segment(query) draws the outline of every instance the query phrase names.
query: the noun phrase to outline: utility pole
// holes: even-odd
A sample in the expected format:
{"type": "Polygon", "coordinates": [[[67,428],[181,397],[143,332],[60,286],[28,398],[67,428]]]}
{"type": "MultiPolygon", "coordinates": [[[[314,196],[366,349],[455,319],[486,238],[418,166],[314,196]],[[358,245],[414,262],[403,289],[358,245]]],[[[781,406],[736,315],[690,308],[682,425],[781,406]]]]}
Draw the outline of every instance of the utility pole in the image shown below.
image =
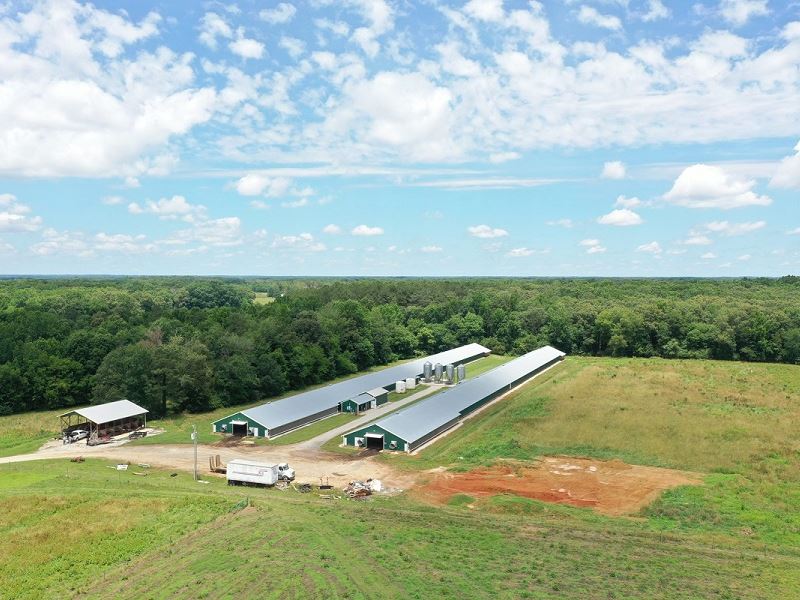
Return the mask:
{"type": "Polygon", "coordinates": [[[191,436],[194,446],[194,480],[196,481],[198,480],[197,461],[197,433],[196,426],[192,425],[193,430],[191,436]]]}

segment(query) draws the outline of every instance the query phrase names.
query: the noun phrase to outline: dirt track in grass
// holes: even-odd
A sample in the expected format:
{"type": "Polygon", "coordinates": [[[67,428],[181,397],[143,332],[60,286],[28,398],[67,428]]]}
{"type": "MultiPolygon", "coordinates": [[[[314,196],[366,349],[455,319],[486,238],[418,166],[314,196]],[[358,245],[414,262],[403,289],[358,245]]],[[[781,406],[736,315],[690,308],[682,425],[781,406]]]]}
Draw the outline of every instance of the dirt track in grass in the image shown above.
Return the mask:
{"type": "Polygon", "coordinates": [[[630,465],[618,460],[604,461],[566,457],[545,457],[534,466],[504,465],[488,469],[478,469],[463,473],[432,471],[430,482],[413,490],[415,495],[429,502],[440,504],[445,503],[456,494],[463,494],[476,498],[483,498],[500,494],[511,494],[547,502],[590,508],[607,515],[621,515],[634,513],[651,502],[664,490],[683,485],[697,484],[701,482],[700,474],[661,468],[630,465]]]}

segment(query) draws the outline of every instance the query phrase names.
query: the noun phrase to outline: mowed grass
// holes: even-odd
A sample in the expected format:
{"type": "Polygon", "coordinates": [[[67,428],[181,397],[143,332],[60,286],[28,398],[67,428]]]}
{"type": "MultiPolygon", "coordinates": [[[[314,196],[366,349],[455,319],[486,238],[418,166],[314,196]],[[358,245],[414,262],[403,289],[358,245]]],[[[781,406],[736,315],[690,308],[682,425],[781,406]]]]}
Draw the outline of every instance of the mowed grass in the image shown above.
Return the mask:
{"type": "Polygon", "coordinates": [[[667,530],[725,531],[778,543],[800,544],[800,402],[800,370],[799,366],[708,361],[672,361],[660,359],[605,359],[572,357],[492,406],[416,456],[382,456],[397,466],[418,469],[441,465],[465,469],[503,459],[531,460],[543,455],[562,454],[606,459],[617,458],[632,463],[685,469],[709,474],[703,486],[679,488],[666,493],[645,512],[652,527],[667,530]]]}
{"type": "Polygon", "coordinates": [[[276,438],[269,440],[268,445],[284,445],[297,443],[309,440],[330,430],[343,425],[356,419],[357,415],[350,413],[340,413],[287,433],[276,438]]]}
{"type": "Polygon", "coordinates": [[[110,469],[100,460],[80,464],[52,461],[0,466],[0,482],[15,474],[30,476],[0,490],[0,597],[27,599],[47,597],[117,598],[207,598],[226,597],[379,599],[384,598],[789,598],[800,585],[800,556],[796,548],[767,547],[747,537],[721,538],[702,534],[655,532],[640,520],[606,518],[585,510],[554,507],[528,500],[500,496],[491,510],[475,511],[467,507],[469,497],[449,508],[419,505],[406,496],[374,498],[366,502],[321,500],[317,495],[259,489],[228,488],[221,479],[202,486],[183,473],[176,478],[152,469],[146,478],[110,469]],[[235,506],[247,496],[253,506],[234,513],[235,506]]]}

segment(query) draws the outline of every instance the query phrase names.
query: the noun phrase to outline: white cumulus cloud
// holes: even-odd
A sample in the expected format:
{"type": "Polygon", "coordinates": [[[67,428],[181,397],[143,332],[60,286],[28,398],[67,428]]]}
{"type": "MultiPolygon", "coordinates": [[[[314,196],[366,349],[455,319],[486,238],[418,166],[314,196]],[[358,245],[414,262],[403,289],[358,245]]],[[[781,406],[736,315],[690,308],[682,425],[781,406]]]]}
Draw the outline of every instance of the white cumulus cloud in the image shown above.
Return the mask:
{"type": "Polygon", "coordinates": [[[326,245],[315,240],[312,234],[305,232],[295,235],[280,235],[275,237],[272,243],[272,247],[278,249],[292,249],[311,252],[320,252],[326,250],[326,245]]]}
{"type": "Polygon", "coordinates": [[[762,220],[761,221],[737,223],[733,223],[726,221],[716,221],[708,223],[705,227],[709,231],[726,236],[738,236],[753,232],[766,227],[766,222],[762,220]]]}
{"type": "Polygon", "coordinates": [[[602,253],[606,251],[605,247],[601,245],[600,241],[598,239],[590,238],[580,240],[579,245],[586,248],[586,253],[591,254],[602,253]]]}
{"type": "Polygon", "coordinates": [[[615,31],[622,29],[622,24],[620,19],[616,16],[603,14],[598,11],[593,7],[586,5],[580,7],[578,14],[578,20],[584,24],[593,25],[598,27],[615,31]]]}
{"type": "Polygon", "coordinates": [[[627,208],[623,208],[613,210],[609,213],[602,216],[597,219],[598,223],[606,225],[619,226],[633,226],[643,224],[643,220],[639,214],[627,208]]]}
{"type": "Polygon", "coordinates": [[[362,224],[355,227],[351,230],[351,234],[357,236],[376,236],[384,234],[383,228],[375,226],[370,226],[362,224]]]}
{"type": "Polygon", "coordinates": [[[285,2],[281,2],[271,9],[262,9],[258,14],[260,19],[270,24],[281,24],[286,23],[292,20],[296,13],[296,9],[294,5],[285,2]]]}
{"type": "Polygon", "coordinates": [[[244,59],[259,59],[263,57],[265,49],[264,44],[254,39],[244,37],[243,33],[240,33],[240,37],[229,44],[230,51],[244,59]]]}
{"type": "Polygon", "coordinates": [[[742,26],[753,17],[767,15],[769,12],[767,0],[721,0],[719,7],[719,11],[723,18],[730,23],[736,26],[742,26]]]}
{"type": "Polygon", "coordinates": [[[322,231],[327,234],[336,235],[343,233],[341,227],[335,224],[329,224],[324,227],[322,231]]]}
{"type": "Polygon", "coordinates": [[[720,166],[697,164],[686,168],[677,178],[670,191],[664,195],[664,199],[677,205],[692,208],[709,208],[730,209],[754,205],[765,206],[771,204],[772,200],[768,196],[759,195],[752,190],[756,183],[754,179],[746,180],[729,173],[720,166]]]}
{"type": "Polygon", "coordinates": [[[259,174],[248,174],[239,179],[234,186],[240,195],[247,196],[255,196],[264,195],[270,197],[280,197],[287,193],[292,183],[291,178],[281,177],[270,177],[259,174]]]}
{"type": "Polygon", "coordinates": [[[638,246],[636,250],[638,252],[650,253],[657,255],[662,253],[662,248],[657,241],[653,241],[638,246]]]}
{"type": "Polygon", "coordinates": [[[184,196],[176,195],[169,198],[163,198],[156,201],[148,200],[143,206],[134,201],[128,205],[128,211],[132,214],[152,214],[157,216],[163,220],[174,220],[180,218],[187,221],[190,221],[196,218],[201,218],[205,215],[206,207],[202,205],[195,205],[188,202],[184,196]]]}
{"type": "Polygon", "coordinates": [[[486,239],[508,236],[508,231],[501,228],[493,228],[484,224],[474,226],[467,227],[467,231],[474,237],[486,239]]]}
{"type": "Polygon", "coordinates": [[[41,217],[35,216],[29,216],[30,209],[27,205],[20,203],[14,195],[5,193],[0,195],[0,231],[7,232],[29,232],[36,231],[41,226],[42,222],[41,217]]]}
{"type": "Polygon", "coordinates": [[[601,173],[601,177],[607,179],[624,179],[626,175],[626,167],[624,163],[620,161],[612,161],[608,162],[605,162],[601,173]]]}
{"type": "Polygon", "coordinates": [[[800,189],[800,141],[794,148],[795,154],[783,158],[772,178],[771,177],[770,185],[775,187],[800,189]]]}

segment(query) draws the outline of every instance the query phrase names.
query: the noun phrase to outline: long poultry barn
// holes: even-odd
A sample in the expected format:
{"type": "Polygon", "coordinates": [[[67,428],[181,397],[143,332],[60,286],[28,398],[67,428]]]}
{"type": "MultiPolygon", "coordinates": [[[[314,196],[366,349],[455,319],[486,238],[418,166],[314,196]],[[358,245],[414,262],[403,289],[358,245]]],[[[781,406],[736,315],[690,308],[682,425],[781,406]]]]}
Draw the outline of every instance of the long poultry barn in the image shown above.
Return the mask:
{"type": "Polygon", "coordinates": [[[486,373],[388,416],[374,423],[347,433],[343,437],[343,444],[361,447],[412,452],[457,424],[466,416],[538,374],[564,358],[564,353],[550,346],[545,346],[513,360],[486,373]]]}
{"type": "Polygon", "coordinates": [[[349,412],[359,412],[370,406],[379,406],[387,401],[388,391],[394,389],[396,382],[422,376],[425,362],[447,364],[463,364],[488,355],[491,351],[482,345],[474,343],[363,375],[234,413],[212,423],[212,431],[245,436],[272,437],[279,435],[342,411],[349,412]]]}

